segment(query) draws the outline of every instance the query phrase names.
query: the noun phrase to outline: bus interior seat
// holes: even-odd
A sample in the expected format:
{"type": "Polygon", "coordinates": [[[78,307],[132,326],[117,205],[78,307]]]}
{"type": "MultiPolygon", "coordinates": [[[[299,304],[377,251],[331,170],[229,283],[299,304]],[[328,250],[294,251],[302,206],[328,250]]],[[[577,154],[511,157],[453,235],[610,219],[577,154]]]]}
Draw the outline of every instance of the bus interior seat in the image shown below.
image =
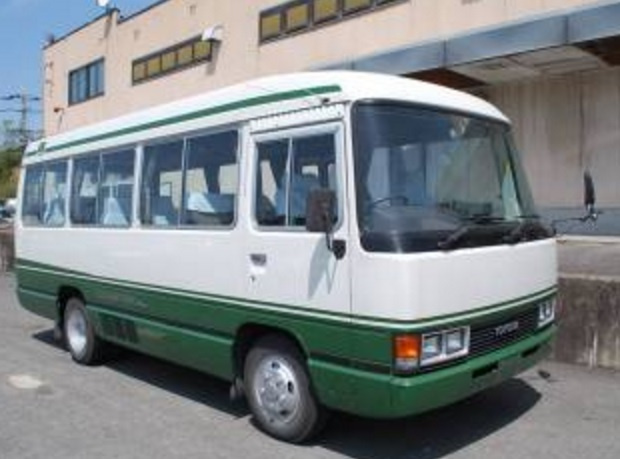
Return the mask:
{"type": "Polygon", "coordinates": [[[232,223],[234,214],[235,194],[223,194],[195,192],[190,192],[187,198],[186,211],[187,209],[186,223],[202,225],[219,225],[232,223]]]}
{"type": "Polygon", "coordinates": [[[64,199],[60,197],[55,197],[46,203],[44,212],[43,217],[43,223],[47,225],[57,226],[64,224],[65,220],[64,209],[64,199]]]}
{"type": "Polygon", "coordinates": [[[107,197],[104,201],[104,207],[103,212],[102,219],[101,223],[106,226],[128,226],[129,222],[127,215],[123,210],[122,206],[118,199],[114,197],[107,197]]]}
{"type": "Polygon", "coordinates": [[[178,212],[173,203],[171,196],[153,196],[151,199],[151,206],[152,224],[158,226],[167,226],[176,224],[178,212]]]}
{"type": "MultiPolygon", "coordinates": [[[[291,186],[290,203],[291,215],[293,219],[305,219],[306,211],[306,203],[308,194],[313,190],[321,187],[319,179],[315,174],[296,174],[292,176],[291,186]]],[[[286,215],[286,195],[285,186],[282,186],[276,191],[275,198],[276,215],[286,215]]],[[[286,175],[282,181],[283,185],[286,183],[286,175]]]]}

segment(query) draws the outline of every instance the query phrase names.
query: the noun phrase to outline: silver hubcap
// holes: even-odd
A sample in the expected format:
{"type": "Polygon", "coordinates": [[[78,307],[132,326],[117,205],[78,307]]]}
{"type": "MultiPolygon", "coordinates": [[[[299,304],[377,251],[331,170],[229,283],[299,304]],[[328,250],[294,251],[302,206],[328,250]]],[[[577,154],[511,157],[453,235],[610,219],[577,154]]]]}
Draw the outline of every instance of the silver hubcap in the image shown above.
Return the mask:
{"type": "Polygon", "coordinates": [[[254,377],[254,389],[259,408],[268,422],[277,426],[286,424],[295,418],[301,402],[297,380],[294,371],[286,361],[278,357],[270,357],[263,360],[260,364],[254,377]]]}
{"type": "Polygon", "coordinates": [[[67,323],[66,330],[68,343],[72,351],[75,355],[80,356],[84,353],[87,345],[87,324],[86,319],[82,311],[76,308],[72,308],[67,319],[67,323]]]}

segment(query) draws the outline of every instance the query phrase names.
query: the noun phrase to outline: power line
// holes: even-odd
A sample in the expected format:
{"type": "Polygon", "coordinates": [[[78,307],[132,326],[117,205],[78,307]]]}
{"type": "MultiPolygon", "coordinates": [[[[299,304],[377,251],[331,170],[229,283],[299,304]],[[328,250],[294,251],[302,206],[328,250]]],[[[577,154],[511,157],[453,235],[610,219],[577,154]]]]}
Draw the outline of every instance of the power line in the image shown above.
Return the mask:
{"type": "Polygon", "coordinates": [[[17,136],[21,144],[26,144],[30,139],[31,141],[33,131],[29,129],[29,115],[32,113],[40,113],[40,110],[32,109],[30,104],[40,102],[41,98],[39,96],[31,95],[23,92],[21,93],[17,93],[0,96],[0,101],[11,102],[17,101],[20,106],[17,108],[2,109],[0,112],[7,113],[18,113],[20,116],[19,127],[17,130],[17,136]]]}

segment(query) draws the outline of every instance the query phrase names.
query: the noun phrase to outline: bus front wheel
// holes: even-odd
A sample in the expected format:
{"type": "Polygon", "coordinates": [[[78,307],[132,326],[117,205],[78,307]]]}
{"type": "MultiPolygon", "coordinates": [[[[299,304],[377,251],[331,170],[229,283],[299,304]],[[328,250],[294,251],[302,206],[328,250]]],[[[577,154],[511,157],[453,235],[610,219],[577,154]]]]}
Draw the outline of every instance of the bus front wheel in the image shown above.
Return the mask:
{"type": "Polygon", "coordinates": [[[96,336],[93,325],[89,318],[83,301],[79,298],[73,297],[68,300],[65,308],[63,322],[63,332],[66,346],[71,356],[75,362],[85,365],[93,365],[99,363],[103,355],[104,343],[96,336]]]}
{"type": "Polygon", "coordinates": [[[301,354],[289,340],[278,336],[269,336],[259,340],[249,353],[245,361],[244,372],[245,393],[254,418],[260,428],[275,438],[294,443],[300,443],[309,438],[318,431],[322,424],[323,414],[322,409],[313,394],[309,378],[301,354]]]}

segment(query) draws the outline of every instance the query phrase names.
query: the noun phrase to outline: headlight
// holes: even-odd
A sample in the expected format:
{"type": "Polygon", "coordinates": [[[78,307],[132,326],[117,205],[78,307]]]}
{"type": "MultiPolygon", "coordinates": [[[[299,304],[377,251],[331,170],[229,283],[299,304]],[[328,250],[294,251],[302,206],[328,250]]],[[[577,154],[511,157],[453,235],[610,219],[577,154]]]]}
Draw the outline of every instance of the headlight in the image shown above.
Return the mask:
{"type": "Polygon", "coordinates": [[[423,361],[435,358],[441,355],[443,351],[443,334],[437,333],[438,334],[425,335],[423,339],[422,358],[423,361]]]}
{"type": "Polygon", "coordinates": [[[554,321],[555,317],[556,297],[544,301],[539,304],[538,317],[538,327],[540,328],[546,326],[554,321]]]}
{"type": "Polygon", "coordinates": [[[394,337],[394,368],[397,373],[406,374],[411,374],[420,367],[441,363],[467,355],[469,351],[470,327],[459,327],[421,335],[409,334],[398,335],[394,337]]]}
{"type": "Polygon", "coordinates": [[[470,331],[469,327],[461,327],[454,329],[446,330],[434,333],[426,334],[422,336],[422,354],[420,362],[420,366],[425,366],[440,363],[467,355],[469,351],[469,339],[470,331]]]}

